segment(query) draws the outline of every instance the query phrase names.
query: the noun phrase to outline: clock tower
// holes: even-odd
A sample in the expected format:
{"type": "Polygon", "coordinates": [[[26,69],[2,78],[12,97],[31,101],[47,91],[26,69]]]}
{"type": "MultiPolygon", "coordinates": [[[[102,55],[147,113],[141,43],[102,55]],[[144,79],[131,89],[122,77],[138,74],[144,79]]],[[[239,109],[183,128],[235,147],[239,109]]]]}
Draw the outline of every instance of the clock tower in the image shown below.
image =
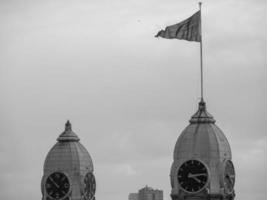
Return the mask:
{"type": "Polygon", "coordinates": [[[78,141],[80,140],[76,134],[72,130],[71,125],[69,121],[65,125],[65,131],[57,137],[57,142],[52,148],[47,155],[44,164],[42,181],[41,182],[42,200],[93,200],[95,195],[96,185],[95,179],[93,171],[93,163],[91,158],[86,148],[78,141]]]}
{"type": "Polygon", "coordinates": [[[171,194],[172,200],[233,200],[235,196],[234,186],[235,180],[235,172],[233,164],[231,160],[232,156],[230,146],[224,134],[221,130],[215,123],[215,119],[207,111],[205,102],[202,100],[199,104],[198,110],[191,118],[188,125],[181,134],[178,139],[175,146],[170,176],[172,189],[171,194]]]}

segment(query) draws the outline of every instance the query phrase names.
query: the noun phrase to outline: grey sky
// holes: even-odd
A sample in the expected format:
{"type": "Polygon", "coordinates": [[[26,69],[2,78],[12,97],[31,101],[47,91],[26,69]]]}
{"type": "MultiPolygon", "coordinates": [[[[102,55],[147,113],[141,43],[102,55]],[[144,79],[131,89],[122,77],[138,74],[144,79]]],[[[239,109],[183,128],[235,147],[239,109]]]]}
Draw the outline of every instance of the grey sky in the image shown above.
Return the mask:
{"type": "MultiPolygon", "coordinates": [[[[179,135],[188,123],[189,118],[196,110],[200,92],[199,81],[199,43],[176,40],[157,39],[153,36],[164,27],[178,22],[192,15],[198,8],[198,1],[192,0],[177,1],[147,0],[132,1],[128,0],[99,1],[89,0],[49,0],[45,1],[31,0],[0,0],[0,94],[0,156],[0,199],[11,200],[22,199],[33,200],[41,198],[40,184],[45,156],[63,130],[65,121],[70,118],[74,130],[90,153],[94,162],[97,184],[96,198],[103,200],[107,199],[126,200],[129,192],[134,192],[146,185],[164,190],[165,200],[169,199],[170,190],[169,175],[174,145],[179,135]]],[[[203,4],[202,17],[203,22],[205,98],[209,112],[215,117],[218,126],[223,130],[231,145],[237,174],[236,187],[237,200],[266,200],[267,138],[266,134],[267,64],[267,48],[266,25],[267,2],[262,0],[204,0],[203,4]]]]}

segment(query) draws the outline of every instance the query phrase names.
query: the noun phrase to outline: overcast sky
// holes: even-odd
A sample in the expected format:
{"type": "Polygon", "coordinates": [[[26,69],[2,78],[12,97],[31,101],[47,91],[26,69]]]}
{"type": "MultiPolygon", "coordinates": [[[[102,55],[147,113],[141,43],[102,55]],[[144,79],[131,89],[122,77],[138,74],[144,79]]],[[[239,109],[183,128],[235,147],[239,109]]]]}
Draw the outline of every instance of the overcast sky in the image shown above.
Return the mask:
{"type": "MultiPolygon", "coordinates": [[[[164,190],[164,199],[168,200],[171,188],[169,178],[174,146],[181,131],[186,127],[191,116],[196,111],[200,93],[199,43],[176,40],[157,39],[153,37],[159,30],[183,20],[198,10],[198,1],[193,0],[46,0],[0,0],[0,148],[0,200],[32,200],[41,199],[40,185],[44,160],[50,148],[54,145],[59,134],[63,131],[66,120],[70,119],[74,130],[81,139],[81,143],[87,148],[94,161],[97,188],[96,199],[101,200],[127,200],[129,192],[135,192],[146,185],[164,190]]],[[[236,200],[267,200],[266,188],[267,170],[267,135],[266,131],[267,113],[266,105],[267,95],[267,27],[267,0],[204,0],[202,10],[204,65],[204,97],[209,112],[215,117],[217,125],[223,130],[231,145],[236,172],[236,200]]]]}

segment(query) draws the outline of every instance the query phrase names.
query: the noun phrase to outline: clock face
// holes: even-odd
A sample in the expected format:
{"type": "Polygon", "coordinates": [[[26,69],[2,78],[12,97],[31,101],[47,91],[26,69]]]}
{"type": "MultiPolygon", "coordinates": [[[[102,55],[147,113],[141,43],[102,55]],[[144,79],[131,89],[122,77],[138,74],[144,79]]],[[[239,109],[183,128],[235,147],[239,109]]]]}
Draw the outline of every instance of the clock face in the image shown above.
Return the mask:
{"type": "Polygon", "coordinates": [[[45,188],[48,195],[50,197],[54,199],[60,199],[67,195],[70,189],[70,186],[69,181],[66,175],[60,172],[54,172],[48,177],[45,184],[45,188]]]}
{"type": "Polygon", "coordinates": [[[207,169],[204,164],[197,160],[188,160],[181,165],[178,171],[178,181],[182,189],[188,192],[192,193],[200,191],[206,184],[208,180],[208,173],[207,169]]]}
{"type": "Polygon", "coordinates": [[[224,174],[224,184],[226,193],[232,193],[234,187],[235,179],[235,172],[233,164],[230,160],[228,160],[225,165],[224,174]]]}
{"type": "Polygon", "coordinates": [[[83,195],[86,200],[90,200],[94,197],[96,189],[96,183],[95,178],[93,174],[93,173],[90,172],[86,174],[84,180],[84,193],[83,195]]]}

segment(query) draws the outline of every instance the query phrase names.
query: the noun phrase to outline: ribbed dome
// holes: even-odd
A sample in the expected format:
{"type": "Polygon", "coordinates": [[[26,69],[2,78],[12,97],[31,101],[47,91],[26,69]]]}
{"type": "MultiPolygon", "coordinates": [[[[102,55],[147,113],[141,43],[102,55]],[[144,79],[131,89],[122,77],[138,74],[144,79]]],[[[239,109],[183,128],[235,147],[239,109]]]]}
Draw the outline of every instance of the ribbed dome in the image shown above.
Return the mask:
{"type": "Polygon", "coordinates": [[[68,120],[65,126],[65,131],[58,137],[58,141],[52,148],[49,152],[46,158],[44,165],[44,173],[48,173],[52,171],[60,169],[61,171],[65,171],[81,173],[88,171],[93,171],[93,163],[91,157],[88,152],[85,148],[79,141],[79,139],[77,135],[73,132],[71,128],[71,125],[68,120]]]}
{"type": "Polygon", "coordinates": [[[206,110],[205,102],[200,102],[198,111],[194,114],[190,120],[190,123],[181,134],[176,143],[174,153],[174,160],[178,159],[187,158],[191,158],[196,156],[203,159],[224,159],[226,158],[231,159],[231,151],[230,146],[223,132],[219,128],[219,127],[215,125],[215,121],[212,116],[206,110]]]}

